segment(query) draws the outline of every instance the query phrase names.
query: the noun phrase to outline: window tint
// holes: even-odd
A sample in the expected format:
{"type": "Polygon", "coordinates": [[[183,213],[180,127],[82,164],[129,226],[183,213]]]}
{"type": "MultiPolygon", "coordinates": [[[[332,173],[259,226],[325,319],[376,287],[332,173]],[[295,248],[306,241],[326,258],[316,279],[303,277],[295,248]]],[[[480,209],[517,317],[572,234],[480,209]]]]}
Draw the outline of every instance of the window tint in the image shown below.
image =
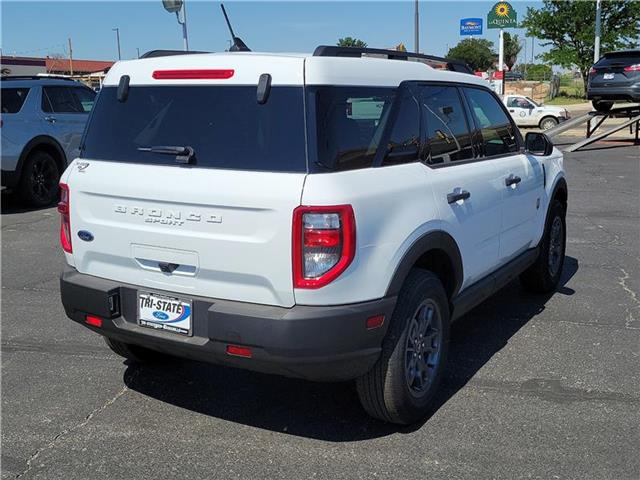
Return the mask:
{"type": "Polygon", "coordinates": [[[48,113],[84,113],[82,106],[74,94],[71,87],[43,87],[42,110],[48,113]]]}
{"type": "Polygon", "coordinates": [[[73,90],[76,97],[82,108],[82,112],[91,112],[95,99],[96,93],[91,90],[87,88],[79,87],[75,87],[73,90]]]}
{"type": "Polygon", "coordinates": [[[395,95],[395,88],[345,87],[309,87],[309,105],[315,106],[315,118],[312,118],[310,124],[315,124],[315,130],[317,149],[317,161],[326,168],[334,170],[347,170],[367,167],[371,166],[395,95]]]}
{"type": "Polygon", "coordinates": [[[489,156],[498,155],[516,151],[518,148],[514,129],[509,119],[497,99],[489,92],[485,90],[473,88],[465,88],[466,93],[475,122],[477,127],[481,132],[483,144],[484,155],[489,156]]]}
{"type": "Polygon", "coordinates": [[[640,52],[634,51],[624,52],[608,53],[595,64],[596,67],[623,66],[635,64],[640,64],[640,52]]]}
{"type": "Polygon", "coordinates": [[[456,87],[438,86],[427,86],[422,89],[420,100],[426,122],[426,133],[430,146],[430,156],[429,163],[437,164],[470,159],[474,157],[471,139],[464,110],[456,87]]]}
{"type": "Polygon", "coordinates": [[[29,88],[2,88],[0,96],[1,98],[1,112],[4,114],[8,113],[10,114],[19,112],[23,105],[29,91],[29,88]]]}
{"type": "Polygon", "coordinates": [[[400,93],[398,109],[387,145],[387,151],[383,161],[383,165],[391,165],[412,162],[418,160],[420,149],[420,107],[417,99],[407,87],[400,93]]]}
{"type": "Polygon", "coordinates": [[[84,142],[82,157],[92,159],[151,164],[176,165],[175,156],[139,150],[154,146],[191,146],[195,153],[195,167],[202,167],[265,171],[306,172],[305,129],[302,87],[273,87],[267,102],[261,106],[256,100],[256,86],[132,86],[125,102],[117,101],[117,87],[103,87],[95,104],[84,142]]]}

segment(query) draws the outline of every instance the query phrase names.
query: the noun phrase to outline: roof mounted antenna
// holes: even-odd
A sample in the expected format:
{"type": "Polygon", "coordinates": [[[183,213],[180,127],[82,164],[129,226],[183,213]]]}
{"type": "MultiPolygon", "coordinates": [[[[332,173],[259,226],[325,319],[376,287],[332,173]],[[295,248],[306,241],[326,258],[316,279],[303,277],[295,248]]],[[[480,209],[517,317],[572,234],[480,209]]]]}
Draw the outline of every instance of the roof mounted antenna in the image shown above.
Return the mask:
{"type": "Polygon", "coordinates": [[[221,3],[220,5],[226,22],[231,35],[232,41],[232,45],[229,50],[231,52],[239,52],[243,51],[246,52],[251,51],[245,43],[238,37],[236,37],[233,30],[226,12],[224,5],[221,3]]]}

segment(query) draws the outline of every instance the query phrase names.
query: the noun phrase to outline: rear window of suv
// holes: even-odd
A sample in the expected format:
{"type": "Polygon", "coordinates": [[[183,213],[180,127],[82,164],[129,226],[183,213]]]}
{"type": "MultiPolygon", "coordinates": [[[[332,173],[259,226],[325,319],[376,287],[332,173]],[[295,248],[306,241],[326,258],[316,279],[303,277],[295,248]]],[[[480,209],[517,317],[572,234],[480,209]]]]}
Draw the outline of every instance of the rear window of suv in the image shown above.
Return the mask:
{"type": "Polygon", "coordinates": [[[621,66],[625,66],[629,65],[640,64],[640,52],[633,51],[629,52],[622,52],[608,53],[595,64],[596,67],[621,66]]]}
{"type": "Polygon", "coordinates": [[[165,165],[177,165],[175,156],[147,151],[149,147],[166,146],[190,147],[195,151],[195,167],[264,171],[307,172],[303,87],[274,86],[264,106],[257,103],[255,86],[131,86],[125,102],[117,101],[117,87],[106,87],[101,90],[95,105],[83,144],[82,157],[100,160],[165,165]]]}
{"type": "Polygon", "coordinates": [[[1,112],[4,114],[12,114],[17,113],[21,110],[30,89],[28,88],[2,88],[0,96],[1,100],[1,112]]]}

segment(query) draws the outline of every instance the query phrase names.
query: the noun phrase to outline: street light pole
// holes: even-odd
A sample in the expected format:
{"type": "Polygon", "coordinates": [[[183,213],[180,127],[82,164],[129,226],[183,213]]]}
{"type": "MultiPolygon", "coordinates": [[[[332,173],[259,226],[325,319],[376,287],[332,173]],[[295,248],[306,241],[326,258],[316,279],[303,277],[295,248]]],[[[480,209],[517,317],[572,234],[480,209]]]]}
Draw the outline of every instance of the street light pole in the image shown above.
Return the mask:
{"type": "Polygon", "coordinates": [[[189,50],[188,40],[187,25],[187,20],[186,1],[183,1],[182,6],[182,22],[180,19],[180,15],[178,10],[176,13],[178,23],[182,25],[183,35],[183,47],[185,51],[189,50]]]}
{"type": "Polygon", "coordinates": [[[117,28],[111,28],[113,29],[111,30],[116,32],[117,43],[118,55],[118,60],[121,60],[121,49],[120,45],[119,28],[115,27],[117,28]]]}
{"type": "Polygon", "coordinates": [[[419,1],[415,0],[415,7],[414,30],[414,37],[415,49],[415,53],[419,53],[419,1]]]}
{"type": "Polygon", "coordinates": [[[597,0],[596,5],[596,13],[595,32],[594,55],[594,65],[600,58],[600,54],[601,20],[601,0],[597,0]]]}

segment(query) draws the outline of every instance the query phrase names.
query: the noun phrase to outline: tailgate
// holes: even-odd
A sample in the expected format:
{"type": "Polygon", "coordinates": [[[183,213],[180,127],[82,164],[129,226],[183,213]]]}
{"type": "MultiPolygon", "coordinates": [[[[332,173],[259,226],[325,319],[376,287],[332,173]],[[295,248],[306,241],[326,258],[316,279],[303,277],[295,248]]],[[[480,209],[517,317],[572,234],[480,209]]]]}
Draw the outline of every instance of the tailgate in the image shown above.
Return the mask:
{"type": "Polygon", "coordinates": [[[291,257],[292,211],[299,205],[305,174],[225,170],[87,160],[83,159],[79,168],[77,162],[70,166],[68,178],[74,263],[79,272],[144,287],[191,295],[289,307],[294,304],[291,257]],[[79,238],[79,231],[90,232],[84,239],[79,238]]]}

